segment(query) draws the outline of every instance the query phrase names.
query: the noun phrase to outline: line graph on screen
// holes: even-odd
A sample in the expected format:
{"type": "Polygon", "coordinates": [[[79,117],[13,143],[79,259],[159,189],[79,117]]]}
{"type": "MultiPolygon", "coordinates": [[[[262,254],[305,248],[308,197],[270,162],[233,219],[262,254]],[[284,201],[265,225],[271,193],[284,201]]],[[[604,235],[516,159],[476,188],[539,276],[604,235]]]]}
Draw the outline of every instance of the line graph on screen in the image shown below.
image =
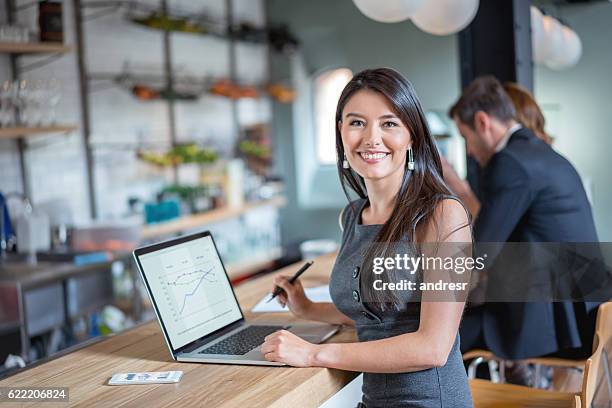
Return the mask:
{"type": "Polygon", "coordinates": [[[226,299],[221,286],[222,281],[219,275],[218,267],[212,258],[203,254],[194,257],[189,252],[178,250],[165,255],[163,262],[163,272],[158,275],[160,285],[164,294],[163,299],[175,322],[182,322],[189,326],[188,321],[191,320],[201,322],[213,317],[218,312],[218,308],[226,299]]]}

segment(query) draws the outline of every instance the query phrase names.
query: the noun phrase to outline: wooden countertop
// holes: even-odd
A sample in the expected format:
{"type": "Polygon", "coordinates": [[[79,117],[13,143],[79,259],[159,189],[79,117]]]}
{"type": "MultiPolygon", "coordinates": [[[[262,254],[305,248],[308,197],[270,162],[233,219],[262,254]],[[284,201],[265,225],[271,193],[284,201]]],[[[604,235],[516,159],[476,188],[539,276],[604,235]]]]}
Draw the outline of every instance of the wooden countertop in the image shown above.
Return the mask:
{"type": "MultiPolygon", "coordinates": [[[[40,365],[27,369],[1,381],[0,387],[69,387],[70,406],[98,406],[154,407],[173,405],[183,407],[317,407],[357,376],[358,373],[322,368],[268,367],[179,363],[173,361],[162,337],[158,323],[154,321],[96,343],[40,365]],[[119,386],[107,386],[107,381],[114,373],[136,371],[182,370],[185,374],[178,384],[119,386]]],[[[237,285],[235,292],[247,319],[263,321],[298,321],[286,313],[251,314],[250,309],[270,290],[272,278],[271,274],[237,285]]],[[[336,255],[326,255],[316,260],[312,268],[301,278],[305,286],[316,286],[327,282],[336,255]]],[[[345,327],[330,341],[335,342],[356,341],[354,329],[345,327]]],[[[276,273],[291,274],[298,268],[297,264],[280,270],[276,273]]],[[[8,407],[12,404],[2,403],[8,407]]]]}

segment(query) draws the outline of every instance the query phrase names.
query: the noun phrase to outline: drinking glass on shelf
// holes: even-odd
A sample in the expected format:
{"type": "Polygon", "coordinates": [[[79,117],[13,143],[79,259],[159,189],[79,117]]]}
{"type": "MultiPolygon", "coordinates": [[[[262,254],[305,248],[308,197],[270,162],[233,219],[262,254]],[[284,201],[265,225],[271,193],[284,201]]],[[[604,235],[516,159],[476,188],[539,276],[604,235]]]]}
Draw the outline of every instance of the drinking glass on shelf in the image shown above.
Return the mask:
{"type": "Polygon", "coordinates": [[[9,80],[5,80],[2,85],[0,89],[0,127],[9,127],[14,125],[13,85],[13,82],[9,80]]]}
{"type": "Polygon", "coordinates": [[[0,88],[0,126],[7,127],[17,125],[36,127],[46,125],[54,125],[56,116],[56,109],[61,99],[61,85],[59,80],[53,78],[49,80],[40,79],[36,80],[19,79],[14,81],[8,80],[4,81],[0,88]],[[18,112],[18,123],[15,122],[15,112],[18,112]]]}
{"type": "Polygon", "coordinates": [[[30,41],[31,34],[29,28],[25,26],[22,26],[21,29],[21,41],[24,43],[29,43],[30,41]]]}
{"type": "Polygon", "coordinates": [[[18,108],[19,112],[19,119],[20,125],[28,125],[30,120],[29,102],[29,93],[30,89],[28,81],[24,79],[14,81],[14,89],[13,93],[14,105],[18,108]]]}
{"type": "Polygon", "coordinates": [[[13,27],[13,42],[18,43],[27,43],[29,40],[29,30],[25,27],[20,25],[16,25],[14,26],[13,27]]]}
{"type": "Polygon", "coordinates": [[[2,25],[0,28],[0,42],[13,43],[24,43],[29,41],[29,30],[27,27],[16,25],[2,25]]]}
{"type": "Polygon", "coordinates": [[[28,120],[27,125],[32,126],[41,126],[43,122],[44,112],[43,107],[48,96],[48,89],[46,81],[38,79],[31,84],[31,88],[28,93],[27,102],[27,118],[28,120]]]}
{"type": "Polygon", "coordinates": [[[61,83],[57,78],[51,78],[47,84],[47,97],[46,97],[48,108],[47,114],[48,120],[47,120],[49,125],[52,125],[56,123],[56,109],[61,99],[62,94],[61,83]]]}
{"type": "Polygon", "coordinates": [[[13,33],[14,31],[12,26],[8,25],[1,25],[0,28],[0,42],[10,43],[14,42],[14,37],[13,33]]]}

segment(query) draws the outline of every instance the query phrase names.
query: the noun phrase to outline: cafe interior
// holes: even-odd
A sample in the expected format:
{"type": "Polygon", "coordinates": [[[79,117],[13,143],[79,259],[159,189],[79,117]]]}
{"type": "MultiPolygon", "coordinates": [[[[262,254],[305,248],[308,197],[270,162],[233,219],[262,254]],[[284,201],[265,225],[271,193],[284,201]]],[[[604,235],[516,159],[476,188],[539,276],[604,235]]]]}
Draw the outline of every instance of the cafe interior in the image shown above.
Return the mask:
{"type": "MultiPolygon", "coordinates": [[[[334,121],[339,95],[352,76],[365,68],[392,67],[414,85],[439,152],[463,178],[469,170],[465,141],[447,112],[473,78],[486,74],[517,83],[532,92],[543,113],[553,149],[568,159],[578,172],[590,203],[600,242],[612,241],[612,208],[610,113],[612,58],[612,2],[593,0],[397,0],[381,2],[361,0],[2,0],[0,12],[0,387],[70,387],[70,404],[116,406],[128,400],[133,406],[156,405],[238,406],[244,403],[242,391],[250,389],[252,406],[353,406],[360,396],[359,373],[323,368],[287,376],[287,389],[268,391],[280,368],[238,367],[211,369],[210,365],[173,362],[165,345],[153,304],[132,253],[137,248],[202,231],[210,231],[243,312],[250,317],[290,318],[258,303],[273,288],[272,277],[280,272],[290,276],[305,260],[314,259],[318,271],[302,278],[311,296],[329,300],[325,288],[334,258],[343,240],[338,216],[349,200],[339,183],[334,121]],[[182,387],[160,386],[142,394],[104,384],[116,372],[183,370],[182,387]],[[80,369],[82,380],[72,379],[73,371],[80,369]]],[[[507,384],[502,369],[512,363],[482,349],[465,358],[475,406],[611,407],[593,397],[598,383],[605,383],[606,364],[544,358],[526,362],[537,372],[554,373],[546,387],[507,384]],[[490,378],[475,378],[486,365],[490,378]],[[478,360],[478,370],[466,362],[478,360]]],[[[189,280],[180,288],[180,312],[197,298],[199,280],[189,280]]],[[[598,321],[600,343],[612,340],[610,312],[598,321]]],[[[341,335],[347,342],[355,337],[349,330],[341,335]]]]}

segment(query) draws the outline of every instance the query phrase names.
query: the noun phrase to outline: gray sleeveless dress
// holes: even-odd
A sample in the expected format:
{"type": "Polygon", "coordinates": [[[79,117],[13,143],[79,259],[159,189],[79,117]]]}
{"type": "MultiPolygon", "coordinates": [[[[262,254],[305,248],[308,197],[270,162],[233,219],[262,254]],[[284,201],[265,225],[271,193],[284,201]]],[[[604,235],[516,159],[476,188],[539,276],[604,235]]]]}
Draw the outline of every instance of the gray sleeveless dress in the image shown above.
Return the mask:
{"type": "MultiPolygon", "coordinates": [[[[360,284],[362,259],[371,242],[380,229],[381,225],[361,225],[361,212],[369,200],[361,199],[353,202],[343,210],[343,232],[342,243],[331,275],[330,291],[333,302],[339,310],[355,321],[356,330],[359,341],[371,341],[416,331],[419,327],[420,303],[416,302],[407,303],[401,310],[389,310],[381,312],[362,300],[360,284]]],[[[459,348],[459,335],[458,333],[446,364],[442,367],[404,373],[364,373],[362,391],[362,403],[366,408],[391,407],[473,407],[466,373],[459,348]]]]}

